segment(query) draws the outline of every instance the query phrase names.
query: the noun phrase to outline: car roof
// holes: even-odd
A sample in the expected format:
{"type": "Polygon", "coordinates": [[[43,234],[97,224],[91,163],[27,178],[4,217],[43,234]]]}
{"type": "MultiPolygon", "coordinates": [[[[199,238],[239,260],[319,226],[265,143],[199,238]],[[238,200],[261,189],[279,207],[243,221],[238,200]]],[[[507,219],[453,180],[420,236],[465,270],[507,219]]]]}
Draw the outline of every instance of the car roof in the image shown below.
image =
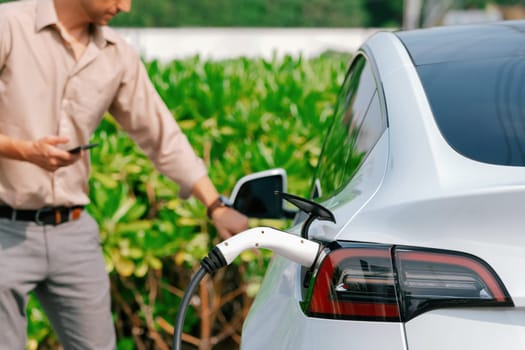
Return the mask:
{"type": "Polygon", "coordinates": [[[416,66],[455,61],[474,61],[482,58],[486,59],[502,57],[508,57],[525,56],[525,20],[497,22],[475,25],[463,25],[423,29],[397,32],[396,34],[405,46],[416,66]]]}

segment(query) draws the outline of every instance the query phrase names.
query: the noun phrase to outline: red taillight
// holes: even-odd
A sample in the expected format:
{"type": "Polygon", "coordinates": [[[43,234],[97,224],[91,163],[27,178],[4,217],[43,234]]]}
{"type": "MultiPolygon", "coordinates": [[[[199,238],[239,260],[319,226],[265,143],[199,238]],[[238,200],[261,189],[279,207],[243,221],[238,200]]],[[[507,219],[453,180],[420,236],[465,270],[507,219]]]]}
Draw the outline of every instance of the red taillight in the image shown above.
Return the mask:
{"type": "Polygon", "coordinates": [[[397,248],[395,252],[395,260],[398,274],[400,297],[404,309],[403,313],[407,320],[431,309],[456,306],[512,306],[513,304],[501,281],[488,264],[474,256],[455,252],[407,249],[397,248]]]}
{"type": "Polygon", "coordinates": [[[326,257],[319,268],[312,292],[308,311],[310,315],[333,318],[369,319],[399,321],[400,316],[390,250],[388,247],[370,248],[360,247],[350,249],[339,249],[334,251],[326,257]]]}
{"type": "Polygon", "coordinates": [[[330,252],[316,271],[307,302],[306,312],[309,316],[342,319],[393,321],[407,321],[421,313],[431,309],[461,305],[468,306],[481,306],[485,305],[510,306],[512,302],[503,285],[493,270],[485,263],[474,256],[447,251],[425,250],[364,244],[346,244],[330,252]]]}

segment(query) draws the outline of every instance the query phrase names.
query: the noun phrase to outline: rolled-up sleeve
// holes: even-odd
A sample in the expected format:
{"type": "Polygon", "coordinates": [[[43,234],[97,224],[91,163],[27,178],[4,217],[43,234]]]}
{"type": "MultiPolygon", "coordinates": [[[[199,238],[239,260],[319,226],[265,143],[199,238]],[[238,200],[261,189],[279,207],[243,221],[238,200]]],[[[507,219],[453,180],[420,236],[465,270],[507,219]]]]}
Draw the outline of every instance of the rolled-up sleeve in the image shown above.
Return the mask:
{"type": "Polygon", "coordinates": [[[116,96],[110,108],[110,112],[151,160],[159,171],[180,185],[180,197],[185,198],[190,197],[192,188],[196,181],[207,174],[207,170],[202,160],[196,155],[187,138],[182,131],[150,81],[145,68],[137,54],[130,48],[126,48],[126,52],[123,58],[123,67],[122,80],[116,96]]]}

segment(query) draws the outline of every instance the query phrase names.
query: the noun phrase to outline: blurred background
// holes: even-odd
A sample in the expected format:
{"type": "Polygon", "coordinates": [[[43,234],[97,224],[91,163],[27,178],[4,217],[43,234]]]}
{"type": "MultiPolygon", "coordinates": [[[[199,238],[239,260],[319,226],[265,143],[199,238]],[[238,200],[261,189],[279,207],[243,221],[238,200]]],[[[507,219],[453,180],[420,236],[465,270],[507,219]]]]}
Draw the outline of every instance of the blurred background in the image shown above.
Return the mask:
{"type": "Polygon", "coordinates": [[[354,52],[363,41],[376,31],[382,29],[394,30],[447,25],[474,23],[525,18],[525,0],[201,0],[197,1],[191,0],[149,0],[145,1],[133,1],[133,10],[129,14],[117,16],[111,23],[140,53],[147,60],[158,60],[165,61],[197,55],[207,59],[221,59],[235,57],[270,57],[276,54],[312,57],[328,50],[354,52]]]}
{"type": "Polygon", "coordinates": [[[521,0],[215,0],[181,0],[175,1],[149,0],[133,2],[134,10],[130,15],[117,17],[112,24],[117,27],[138,28],[164,28],[163,30],[121,30],[122,35],[147,59],[169,60],[198,54],[203,58],[218,59],[233,57],[269,57],[276,54],[312,57],[328,50],[352,52],[367,38],[379,29],[411,29],[443,25],[463,24],[525,18],[525,1],[521,0]],[[184,28],[171,31],[165,28],[184,28]]]}
{"type": "Polygon", "coordinates": [[[445,25],[462,24],[525,18],[525,1],[519,0],[233,0],[184,0],[174,1],[151,0],[134,2],[134,10],[130,15],[116,17],[112,25],[127,28],[119,31],[146,59],[167,60],[186,57],[197,54],[206,59],[221,59],[231,57],[265,57],[289,55],[308,57],[313,57],[325,51],[354,52],[360,44],[376,31],[382,29],[396,30],[445,25]],[[146,30],[128,29],[138,27],[158,28],[146,30]]]}
{"type": "Polygon", "coordinates": [[[525,1],[515,0],[203,0],[197,1],[189,0],[166,1],[162,0],[134,1],[134,11],[129,15],[116,18],[112,24],[116,26],[137,27],[346,27],[376,27],[403,28],[424,27],[445,24],[487,21],[491,20],[523,18],[525,1]]]}
{"type": "MultiPolygon", "coordinates": [[[[285,169],[288,175],[288,192],[302,196],[310,193],[311,179],[322,149],[324,131],[328,128],[339,89],[353,53],[364,40],[378,30],[394,30],[525,18],[525,1],[507,0],[202,0],[134,0],[131,13],[118,15],[111,23],[140,53],[153,84],[198,153],[208,166],[210,176],[221,193],[228,195],[239,178],[250,173],[277,167],[285,169]]],[[[206,217],[205,209],[196,199],[182,200],[178,197],[178,186],[161,175],[110,115],[106,116],[91,140],[101,145],[90,152],[92,163],[89,211],[99,224],[107,271],[111,280],[112,308],[118,339],[118,350],[170,349],[173,330],[172,325],[183,293],[200,260],[219,241],[215,230],[206,217]]],[[[242,325],[272,257],[271,252],[246,251],[230,266],[203,281],[187,315],[184,331],[185,350],[238,350],[242,337],[242,325]]],[[[31,297],[28,307],[28,350],[57,350],[61,349],[48,321],[36,299],[31,297]]],[[[285,229],[290,222],[251,220],[250,226],[269,225],[285,229]]]]}

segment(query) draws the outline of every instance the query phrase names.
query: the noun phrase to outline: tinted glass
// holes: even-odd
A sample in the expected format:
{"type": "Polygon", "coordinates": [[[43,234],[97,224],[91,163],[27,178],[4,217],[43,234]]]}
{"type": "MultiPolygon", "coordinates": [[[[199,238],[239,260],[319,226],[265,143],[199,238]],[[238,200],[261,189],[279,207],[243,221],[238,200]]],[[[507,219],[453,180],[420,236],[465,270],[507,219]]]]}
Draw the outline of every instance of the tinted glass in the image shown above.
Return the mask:
{"type": "Polygon", "coordinates": [[[332,195],[348,183],[366,155],[378,138],[377,126],[382,123],[376,119],[381,117],[376,85],[370,66],[364,57],[360,56],[354,61],[341,90],[336,107],[333,122],[327,135],[319,162],[313,186],[312,195],[319,194],[321,198],[326,198],[332,195]],[[369,111],[373,111],[375,115],[371,120],[370,126],[366,127],[369,111]]]}
{"type": "Polygon", "coordinates": [[[423,65],[417,67],[421,80],[438,125],[447,142],[457,151],[465,156],[478,161],[501,165],[525,166],[525,79],[525,62],[524,57],[491,58],[490,59],[423,65]]]}
{"type": "Polygon", "coordinates": [[[379,97],[377,92],[375,92],[367,112],[366,117],[360,128],[355,147],[357,153],[366,154],[371,150],[379,139],[386,128],[386,121],[382,114],[379,97]]]}
{"type": "Polygon", "coordinates": [[[455,61],[474,61],[482,58],[487,59],[525,55],[525,21],[508,21],[487,24],[473,25],[446,26],[402,32],[398,32],[397,34],[409,51],[412,59],[417,66],[422,65],[455,61]]]}
{"type": "Polygon", "coordinates": [[[282,192],[283,190],[283,179],[280,175],[276,175],[257,179],[245,183],[240,189],[233,204],[234,208],[251,218],[283,218],[282,199],[274,193],[277,191],[282,192]]]}
{"type": "Polygon", "coordinates": [[[475,25],[442,27],[397,33],[408,51],[419,73],[430,104],[439,127],[444,137],[454,149],[465,156],[478,161],[500,165],[525,166],[525,123],[524,102],[525,88],[523,80],[525,51],[525,20],[475,25]]]}

